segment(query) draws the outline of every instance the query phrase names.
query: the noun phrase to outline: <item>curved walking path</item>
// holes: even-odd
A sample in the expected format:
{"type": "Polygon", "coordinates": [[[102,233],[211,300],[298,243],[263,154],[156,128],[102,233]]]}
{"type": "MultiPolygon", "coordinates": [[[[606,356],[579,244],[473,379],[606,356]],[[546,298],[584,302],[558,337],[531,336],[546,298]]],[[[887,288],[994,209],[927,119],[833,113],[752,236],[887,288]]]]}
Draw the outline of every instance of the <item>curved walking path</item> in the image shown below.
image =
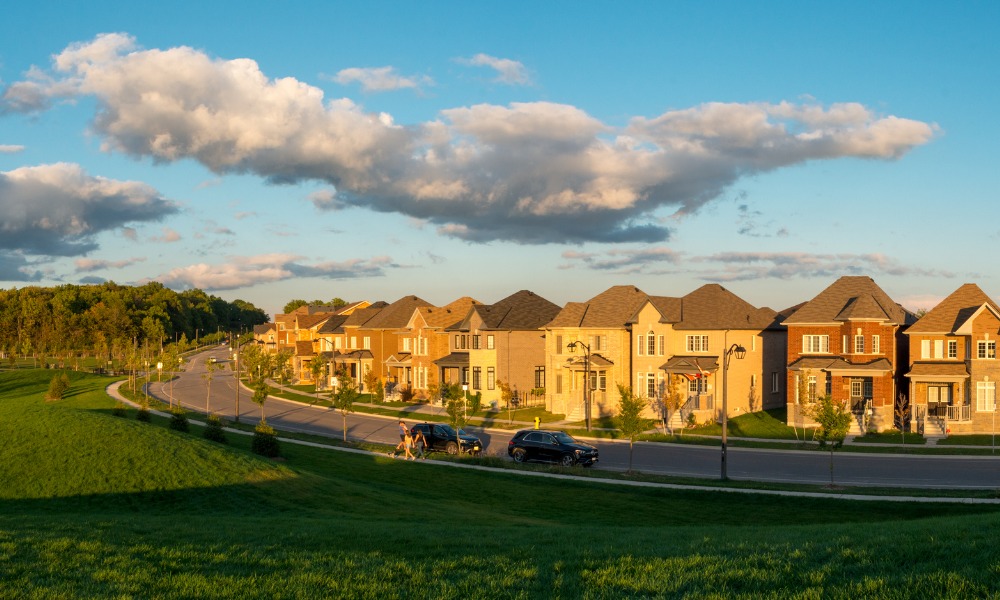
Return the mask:
{"type": "MultiPolygon", "coordinates": [[[[448,461],[437,461],[432,459],[421,462],[447,467],[532,477],[539,477],[569,481],[646,488],[693,491],[702,491],[840,500],[924,503],[993,505],[1000,504],[1000,498],[925,497],[915,496],[887,496],[856,494],[841,494],[818,492],[767,490],[712,486],[701,486],[611,479],[588,477],[514,469],[508,469],[466,464],[448,461]]],[[[295,444],[334,451],[372,456],[384,456],[382,453],[359,449],[279,437],[280,443],[295,444]]],[[[116,381],[107,386],[106,391],[110,397],[134,407],[138,405],[124,397],[118,389],[124,381],[116,381]]],[[[251,432],[225,427],[226,432],[239,435],[252,436],[251,432]]],[[[150,409],[151,413],[168,418],[170,414],[150,409]]],[[[204,427],[206,423],[196,420],[190,420],[193,425],[204,427]]]]}

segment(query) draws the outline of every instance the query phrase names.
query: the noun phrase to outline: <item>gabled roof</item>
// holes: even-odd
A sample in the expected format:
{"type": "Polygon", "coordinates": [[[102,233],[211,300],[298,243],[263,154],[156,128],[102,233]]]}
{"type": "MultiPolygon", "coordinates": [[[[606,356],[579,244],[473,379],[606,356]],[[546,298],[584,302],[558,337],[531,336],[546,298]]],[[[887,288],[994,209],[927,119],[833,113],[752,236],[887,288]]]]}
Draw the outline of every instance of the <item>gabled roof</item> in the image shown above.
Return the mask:
{"type": "Polygon", "coordinates": [[[636,311],[648,298],[647,294],[635,286],[626,285],[612,287],[584,303],[568,303],[545,327],[553,327],[620,328],[624,328],[636,311]]]}
{"type": "Polygon", "coordinates": [[[362,301],[358,301],[349,303],[335,310],[335,314],[340,315],[348,315],[358,309],[368,307],[372,305],[372,303],[363,299],[362,301]]]}
{"type": "Polygon", "coordinates": [[[812,370],[834,372],[881,373],[893,371],[890,361],[884,358],[879,358],[867,363],[851,363],[839,357],[801,357],[788,366],[789,371],[799,371],[812,370]]]}
{"type": "Polygon", "coordinates": [[[807,302],[784,320],[784,325],[807,324],[823,324],[838,323],[848,319],[853,320],[873,320],[902,325],[910,324],[916,321],[916,317],[890,298],[869,276],[845,276],[840,278],[811,300],[807,302]]]}
{"type": "Polygon", "coordinates": [[[393,330],[405,327],[413,313],[420,306],[430,306],[432,304],[416,296],[405,296],[386,306],[373,317],[360,327],[364,329],[389,329],[393,330]]]}
{"type": "Polygon", "coordinates": [[[353,311],[343,323],[340,327],[362,327],[380,313],[388,304],[382,301],[372,304],[371,306],[353,311]]]}
{"type": "Polygon", "coordinates": [[[297,315],[296,322],[297,329],[310,329],[319,325],[334,315],[331,313],[317,313],[315,314],[303,314],[297,315]]]}
{"type": "Polygon", "coordinates": [[[470,329],[470,322],[474,314],[478,315],[482,322],[482,329],[489,330],[536,330],[550,322],[560,312],[560,307],[540,296],[528,290],[521,290],[491,305],[481,305],[473,306],[464,319],[452,329],[466,331],[470,329]]]}
{"type": "MultiPolygon", "coordinates": [[[[470,297],[466,296],[458,299],[442,307],[437,307],[429,305],[417,307],[415,312],[419,314],[428,328],[440,329],[447,328],[458,324],[469,312],[470,308],[477,306],[481,306],[482,303],[470,297]]],[[[407,324],[412,323],[412,319],[409,319],[407,324]]]]}
{"type": "Polygon", "coordinates": [[[262,324],[254,325],[253,332],[256,335],[261,335],[266,334],[270,331],[275,330],[275,323],[266,323],[262,324]]]}
{"type": "Polygon", "coordinates": [[[295,355],[300,357],[311,356],[315,354],[312,341],[307,340],[303,341],[297,341],[295,344],[295,355]]]}
{"type": "MultiPolygon", "coordinates": [[[[765,329],[777,325],[780,316],[770,308],[756,308],[722,286],[717,284],[707,284],[680,298],[656,296],[650,296],[647,301],[660,313],[660,323],[672,323],[676,330],[690,330],[765,329]]],[[[640,312],[646,303],[643,303],[628,322],[636,323],[640,312]]]]}
{"type": "Polygon", "coordinates": [[[318,334],[330,334],[343,333],[344,331],[343,326],[350,316],[346,314],[332,315],[317,331],[318,334]]]}
{"type": "Polygon", "coordinates": [[[961,286],[918,320],[905,333],[942,334],[954,333],[985,305],[1000,313],[1000,306],[995,302],[975,284],[968,283],[961,286]]]}
{"type": "Polygon", "coordinates": [[[696,374],[713,373],[719,368],[718,357],[714,356],[673,356],[659,368],[667,373],[682,374],[696,374]]]}

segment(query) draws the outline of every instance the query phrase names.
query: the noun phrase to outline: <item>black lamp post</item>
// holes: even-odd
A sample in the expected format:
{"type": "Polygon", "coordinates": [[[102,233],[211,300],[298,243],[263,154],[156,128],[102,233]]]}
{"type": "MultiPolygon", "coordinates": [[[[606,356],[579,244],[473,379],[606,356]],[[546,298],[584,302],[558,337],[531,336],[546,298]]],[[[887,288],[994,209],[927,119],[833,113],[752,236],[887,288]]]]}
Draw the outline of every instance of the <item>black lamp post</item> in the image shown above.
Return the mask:
{"type": "Polygon", "coordinates": [[[738,360],[742,360],[746,354],[746,348],[734,343],[727,350],[724,355],[723,366],[723,382],[722,423],[721,462],[721,480],[727,480],[727,442],[728,420],[728,405],[727,401],[728,383],[728,369],[731,362],[731,357],[734,353],[738,360]]]}
{"type": "Polygon", "coordinates": [[[573,341],[568,344],[566,348],[575,348],[579,345],[584,351],[585,368],[584,383],[584,394],[585,416],[586,427],[587,431],[591,431],[591,424],[590,385],[589,377],[590,373],[590,361],[591,353],[590,346],[580,341],[573,341]]]}

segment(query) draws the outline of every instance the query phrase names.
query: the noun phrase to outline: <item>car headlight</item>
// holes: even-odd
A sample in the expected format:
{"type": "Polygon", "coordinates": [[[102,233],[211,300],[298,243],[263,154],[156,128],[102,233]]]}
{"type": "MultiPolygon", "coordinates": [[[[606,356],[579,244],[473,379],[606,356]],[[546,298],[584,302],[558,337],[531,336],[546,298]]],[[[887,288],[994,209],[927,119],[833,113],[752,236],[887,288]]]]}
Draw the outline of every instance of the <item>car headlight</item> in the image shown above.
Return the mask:
{"type": "Polygon", "coordinates": [[[576,449],[575,452],[576,455],[579,456],[584,452],[580,449],[576,449]]]}

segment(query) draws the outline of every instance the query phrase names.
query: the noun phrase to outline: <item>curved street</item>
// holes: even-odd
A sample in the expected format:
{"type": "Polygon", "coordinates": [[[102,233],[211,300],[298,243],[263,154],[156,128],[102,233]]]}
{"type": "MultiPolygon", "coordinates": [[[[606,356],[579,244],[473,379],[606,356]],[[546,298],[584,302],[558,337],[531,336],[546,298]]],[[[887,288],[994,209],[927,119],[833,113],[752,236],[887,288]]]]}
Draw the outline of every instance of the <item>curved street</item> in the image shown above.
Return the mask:
{"type": "MultiPolygon", "coordinates": [[[[855,486],[881,486],[905,488],[1000,488],[1000,456],[946,456],[869,454],[854,452],[839,452],[834,455],[834,477],[837,484],[855,486]]],[[[228,348],[221,346],[192,356],[173,382],[151,383],[151,393],[165,401],[172,397],[187,409],[205,413],[208,394],[205,363],[212,356],[227,369],[216,371],[212,381],[209,410],[231,421],[236,415],[237,395],[234,377],[228,367],[228,348]]],[[[829,454],[824,452],[738,448],[730,446],[728,453],[728,474],[731,479],[791,483],[826,484],[830,481],[829,454]]],[[[634,447],[633,469],[646,473],[711,479],[719,477],[721,462],[720,447],[639,442],[634,447]]],[[[266,420],[277,429],[302,432],[338,438],[342,436],[342,417],[338,411],[270,397],[265,405],[266,420]]],[[[398,443],[397,418],[355,413],[348,416],[348,437],[354,440],[390,444],[398,443]]],[[[628,466],[628,443],[595,439],[590,441],[600,448],[601,461],[597,468],[624,471],[628,466]]],[[[466,427],[483,441],[486,453],[506,457],[506,446],[514,431],[466,427]]],[[[251,401],[249,389],[239,389],[239,412],[241,422],[254,423],[260,419],[260,407],[251,401]]],[[[418,414],[407,423],[421,422],[418,414]]]]}

